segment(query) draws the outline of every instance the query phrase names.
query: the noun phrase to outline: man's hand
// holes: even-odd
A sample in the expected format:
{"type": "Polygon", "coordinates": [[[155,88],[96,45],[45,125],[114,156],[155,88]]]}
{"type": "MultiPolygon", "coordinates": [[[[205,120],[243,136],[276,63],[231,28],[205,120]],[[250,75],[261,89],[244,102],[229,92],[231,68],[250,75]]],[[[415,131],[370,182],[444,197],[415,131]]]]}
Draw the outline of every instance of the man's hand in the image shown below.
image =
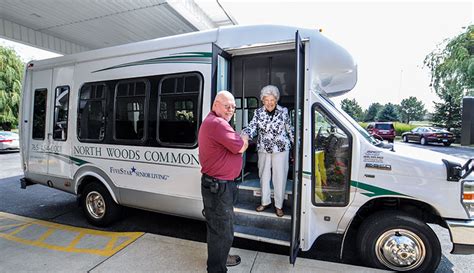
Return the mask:
{"type": "Polygon", "coordinates": [[[244,144],[241,149],[240,151],[239,149],[239,153],[241,153],[245,152],[245,151],[248,147],[248,142],[249,138],[248,135],[244,134],[242,134],[241,137],[242,141],[243,139],[244,144]]]}

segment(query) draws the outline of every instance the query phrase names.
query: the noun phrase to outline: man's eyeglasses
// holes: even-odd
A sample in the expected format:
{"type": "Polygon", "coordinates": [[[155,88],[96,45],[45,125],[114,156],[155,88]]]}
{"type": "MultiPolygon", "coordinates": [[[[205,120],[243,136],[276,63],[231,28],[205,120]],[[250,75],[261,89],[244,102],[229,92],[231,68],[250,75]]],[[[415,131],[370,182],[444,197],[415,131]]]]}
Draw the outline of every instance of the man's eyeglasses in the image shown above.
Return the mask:
{"type": "Polygon", "coordinates": [[[236,108],[236,106],[235,105],[223,104],[221,105],[227,110],[235,110],[236,108]]]}

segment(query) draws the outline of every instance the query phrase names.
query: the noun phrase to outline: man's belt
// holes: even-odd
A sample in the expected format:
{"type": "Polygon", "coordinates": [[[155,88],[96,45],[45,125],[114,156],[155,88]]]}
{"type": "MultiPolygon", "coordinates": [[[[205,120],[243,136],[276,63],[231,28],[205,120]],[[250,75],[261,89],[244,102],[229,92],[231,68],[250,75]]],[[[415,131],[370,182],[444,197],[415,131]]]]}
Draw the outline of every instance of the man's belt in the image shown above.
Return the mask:
{"type": "Polygon", "coordinates": [[[203,173],[202,176],[206,182],[213,183],[211,182],[216,183],[224,183],[233,182],[236,180],[226,180],[218,179],[216,178],[203,173]]]}

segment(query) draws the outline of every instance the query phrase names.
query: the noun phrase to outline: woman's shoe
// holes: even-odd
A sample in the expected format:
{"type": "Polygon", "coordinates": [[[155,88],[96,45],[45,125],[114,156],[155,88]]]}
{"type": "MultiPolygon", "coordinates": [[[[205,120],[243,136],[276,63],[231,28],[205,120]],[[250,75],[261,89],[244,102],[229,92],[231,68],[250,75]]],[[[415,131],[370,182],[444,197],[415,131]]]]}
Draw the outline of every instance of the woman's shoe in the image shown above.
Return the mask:
{"type": "Polygon", "coordinates": [[[283,217],[284,215],[284,213],[282,209],[276,208],[275,209],[276,215],[279,217],[283,217]]]}
{"type": "Polygon", "coordinates": [[[270,205],[265,205],[267,206],[261,205],[259,205],[256,209],[257,212],[262,212],[267,209],[270,205]]]}

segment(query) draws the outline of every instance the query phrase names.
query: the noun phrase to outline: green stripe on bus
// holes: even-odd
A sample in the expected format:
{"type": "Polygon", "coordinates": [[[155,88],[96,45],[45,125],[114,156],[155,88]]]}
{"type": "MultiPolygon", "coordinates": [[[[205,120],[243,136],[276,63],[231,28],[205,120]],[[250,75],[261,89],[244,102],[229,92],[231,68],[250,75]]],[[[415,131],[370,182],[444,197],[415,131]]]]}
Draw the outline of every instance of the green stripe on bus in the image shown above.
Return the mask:
{"type": "Polygon", "coordinates": [[[211,64],[212,53],[208,52],[185,52],[181,53],[177,53],[170,56],[149,59],[117,65],[94,71],[92,73],[121,68],[133,66],[137,66],[150,64],[171,63],[192,63],[211,64]]]}
{"type": "Polygon", "coordinates": [[[406,195],[401,193],[389,190],[375,186],[356,181],[351,181],[351,185],[360,189],[367,191],[362,193],[363,194],[369,197],[379,196],[386,195],[395,195],[406,196],[406,195]]]}
{"type": "Polygon", "coordinates": [[[48,152],[47,154],[53,155],[54,156],[58,156],[56,157],[72,161],[74,164],[80,166],[85,164],[90,163],[90,162],[80,159],[76,157],[74,157],[67,155],[58,153],[48,152]]]}

